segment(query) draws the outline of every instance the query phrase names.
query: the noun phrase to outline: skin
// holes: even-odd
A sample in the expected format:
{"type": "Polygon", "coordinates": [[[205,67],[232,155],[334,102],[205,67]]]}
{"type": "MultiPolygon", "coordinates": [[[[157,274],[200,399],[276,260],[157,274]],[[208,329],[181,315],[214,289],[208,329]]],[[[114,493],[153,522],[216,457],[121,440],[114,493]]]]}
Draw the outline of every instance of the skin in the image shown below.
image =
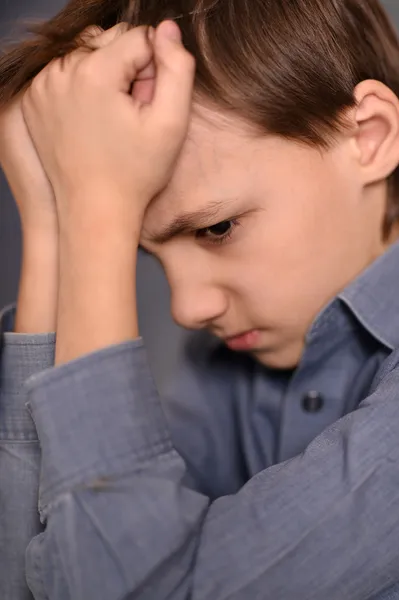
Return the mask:
{"type": "Polygon", "coordinates": [[[296,366],[303,351],[305,336],[316,315],[328,302],[387,248],[381,236],[386,194],[385,182],[367,189],[357,177],[357,157],[353,150],[352,135],[342,135],[334,148],[324,151],[273,136],[254,136],[249,127],[235,118],[224,117],[208,108],[197,107],[191,122],[188,138],[173,176],[167,188],[151,205],[144,221],[141,243],[144,248],[158,257],[164,267],[171,287],[173,316],[177,323],[189,329],[209,328],[215,335],[225,338],[253,329],[260,330],[252,354],[257,360],[270,367],[283,368],[296,366]],[[163,234],[177,217],[202,210],[204,215],[195,215],[187,230],[172,237],[163,234]],[[225,227],[211,227],[224,221],[225,227]]]}
{"type": "Polygon", "coordinates": [[[21,273],[15,322],[15,332],[34,334],[54,331],[56,327],[58,284],[58,223],[54,195],[51,185],[43,169],[22,115],[21,104],[21,94],[12,103],[0,111],[0,164],[12,192],[18,209],[23,239],[21,273]]]}
{"type": "Polygon", "coordinates": [[[63,61],[54,61],[41,71],[25,94],[22,103],[23,116],[42,164],[54,191],[59,227],[59,286],[56,331],[57,335],[55,365],[60,365],[91,352],[138,337],[135,280],[138,245],[143,216],[149,203],[168,183],[186,136],[191,109],[195,63],[193,57],[183,48],[179,29],[173,22],[167,21],[160,24],[152,36],[142,27],[117,35],[106,44],[97,39],[98,49],[91,53],[81,50],[74,51],[63,61]],[[153,62],[157,70],[153,98],[150,103],[131,91],[131,82],[139,80],[153,62]],[[108,320],[102,317],[107,314],[113,317],[108,320]]]}
{"type": "Polygon", "coordinates": [[[92,55],[75,53],[61,72],[55,63],[38,76],[23,104],[24,118],[55,193],[60,233],[60,278],[57,320],[57,365],[97,349],[138,337],[134,275],[139,244],[160,258],[172,288],[173,315],[178,323],[189,328],[207,327],[222,338],[256,327],[260,333],[253,354],[260,362],[275,368],[293,367],[299,362],[307,329],[323,306],[388,247],[381,234],[387,196],[386,180],[399,164],[399,103],[397,97],[382,83],[368,80],[356,86],[356,107],[346,115],[348,127],[338,135],[332,148],[323,151],[271,136],[256,136],[243,122],[198,104],[188,120],[193,64],[177,40],[167,44],[158,27],[147,47],[142,34],[129,33],[92,55]],[[154,83],[142,82],[146,95],[133,106],[120,99],[129,91],[128,79],[150,71],[152,60],[156,65],[154,83]],[[214,245],[211,226],[234,219],[235,228],[227,242],[214,245]],[[201,220],[190,218],[190,231],[169,236],[173,223],[187,221],[187,212],[202,210],[201,220]],[[107,125],[99,137],[98,121],[107,125]],[[79,103],[73,100],[79,88],[79,103]]]}
{"type": "MultiPolygon", "coordinates": [[[[139,243],[158,256],[164,265],[172,287],[174,318],[189,327],[207,327],[222,337],[252,326],[261,328],[261,346],[254,355],[265,364],[281,367],[297,363],[303,346],[304,333],[320,307],[387,247],[381,238],[381,224],[386,201],[386,179],[399,163],[398,100],[388,89],[375,82],[366,82],[357,89],[358,106],[350,115],[350,130],[337,139],[334,149],[324,153],[270,137],[253,140],[237,121],[221,129],[220,114],[193,114],[187,140],[185,128],[179,124],[191,100],[189,91],[193,67],[181,47],[164,43],[158,29],[156,41],[157,76],[162,72],[165,92],[168,85],[179,92],[174,102],[157,102],[154,111],[131,110],[131,115],[122,109],[120,83],[130,77],[137,41],[133,35],[94,61],[86,54],[73,70],[80,76],[66,81],[71,61],[61,76],[54,64],[24,104],[24,117],[54,192],[57,215],[57,283],[59,288],[56,311],[56,366],[94,351],[138,337],[135,303],[135,268],[139,243]],[[199,225],[202,229],[223,220],[240,217],[240,225],[228,244],[216,246],[184,234],[161,243],[157,236],[183,211],[201,209],[217,200],[223,200],[222,213],[199,225]],[[183,146],[177,165],[174,160],[183,146]]],[[[42,248],[30,246],[30,254],[38,266],[42,248]]],[[[26,241],[36,226],[24,218],[26,241]]],[[[139,61],[143,73],[148,66],[147,58],[139,61]]]]}

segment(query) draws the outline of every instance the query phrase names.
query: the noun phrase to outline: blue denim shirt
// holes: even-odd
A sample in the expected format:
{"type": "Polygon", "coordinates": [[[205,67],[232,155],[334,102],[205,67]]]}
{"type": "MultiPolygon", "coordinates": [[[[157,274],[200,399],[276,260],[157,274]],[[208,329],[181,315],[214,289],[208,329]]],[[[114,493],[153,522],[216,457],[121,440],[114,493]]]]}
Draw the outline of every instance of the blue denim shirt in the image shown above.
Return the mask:
{"type": "Polygon", "coordinates": [[[356,600],[397,598],[394,585],[399,579],[399,350],[399,244],[382,256],[318,315],[309,333],[302,361],[294,372],[274,372],[224,348],[206,334],[194,334],[186,347],[175,386],[160,399],[156,390],[141,339],[115,345],[53,368],[55,334],[32,336],[12,333],[14,308],[5,309],[2,320],[0,404],[0,599],[19,600],[30,598],[23,580],[24,549],[31,538],[26,557],[26,578],[36,600],[167,600],[276,600],[356,600]],[[36,507],[41,444],[39,500],[40,523],[36,507]]]}

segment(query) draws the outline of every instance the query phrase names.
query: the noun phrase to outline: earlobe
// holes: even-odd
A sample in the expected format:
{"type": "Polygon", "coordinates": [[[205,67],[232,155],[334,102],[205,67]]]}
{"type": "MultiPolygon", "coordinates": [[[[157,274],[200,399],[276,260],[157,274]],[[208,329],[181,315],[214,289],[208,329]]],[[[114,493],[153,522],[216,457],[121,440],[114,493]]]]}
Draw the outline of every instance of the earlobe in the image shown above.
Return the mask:
{"type": "Polygon", "coordinates": [[[355,89],[356,106],[354,115],[357,127],[354,135],[364,184],[370,184],[388,178],[399,164],[399,101],[396,95],[386,86],[380,82],[372,80],[361,82],[355,89]]]}

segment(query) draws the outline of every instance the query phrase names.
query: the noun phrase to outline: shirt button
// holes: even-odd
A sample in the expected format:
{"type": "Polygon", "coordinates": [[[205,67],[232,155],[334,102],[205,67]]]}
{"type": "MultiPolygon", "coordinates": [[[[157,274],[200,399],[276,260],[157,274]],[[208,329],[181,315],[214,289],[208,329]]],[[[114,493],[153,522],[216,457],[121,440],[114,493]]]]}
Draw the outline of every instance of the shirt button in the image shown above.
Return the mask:
{"type": "Polygon", "coordinates": [[[315,391],[309,391],[303,398],[302,402],[302,406],[305,411],[311,413],[315,413],[320,411],[324,405],[324,401],[322,396],[319,392],[315,391]]]}

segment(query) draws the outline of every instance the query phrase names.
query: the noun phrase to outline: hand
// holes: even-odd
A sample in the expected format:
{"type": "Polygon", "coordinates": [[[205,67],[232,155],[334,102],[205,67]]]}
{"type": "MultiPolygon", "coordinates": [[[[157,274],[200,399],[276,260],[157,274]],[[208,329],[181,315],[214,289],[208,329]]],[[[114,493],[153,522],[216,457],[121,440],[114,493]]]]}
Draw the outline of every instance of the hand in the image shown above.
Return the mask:
{"type": "Polygon", "coordinates": [[[24,119],[22,111],[22,95],[20,94],[9,104],[0,110],[0,163],[9,185],[18,208],[23,231],[53,234],[57,227],[57,214],[53,189],[39,158],[24,119]]]}
{"type": "MultiPolygon", "coordinates": [[[[23,91],[11,101],[0,109],[0,164],[5,175],[17,206],[24,234],[37,232],[42,235],[48,231],[50,235],[56,233],[57,223],[57,212],[54,191],[41,162],[25,121],[22,109],[23,91]]],[[[104,31],[100,27],[95,27],[80,36],[95,46],[95,37],[104,31]]],[[[126,30],[125,24],[121,24],[120,30],[126,30]]]]}
{"type": "Polygon", "coordinates": [[[143,215],[149,202],[167,184],[187,133],[191,104],[195,60],[183,47],[177,25],[169,21],[161,23],[153,34],[152,42],[148,39],[146,27],[133,28],[117,36],[112,42],[91,52],[79,48],[65,58],[52,61],[36,78],[24,97],[22,108],[28,127],[55,192],[60,222],[72,219],[76,225],[87,217],[108,224],[116,222],[130,225],[143,215]],[[133,82],[144,72],[149,70],[153,61],[156,67],[155,89],[150,104],[130,94],[133,82]]]}
{"type": "MultiPolygon", "coordinates": [[[[59,275],[58,220],[53,188],[45,172],[25,122],[22,110],[22,101],[23,91],[11,101],[0,108],[0,164],[7,179],[19,212],[23,236],[22,259],[17,306],[14,328],[14,332],[35,334],[56,331],[59,275]]],[[[90,32],[90,40],[94,40],[100,28],[90,32]]]]}
{"type": "MultiPolygon", "coordinates": [[[[11,102],[0,109],[0,164],[5,175],[17,206],[24,233],[37,232],[41,234],[46,232],[55,233],[57,226],[57,212],[54,191],[41,162],[25,121],[22,109],[23,91],[11,102]]],[[[80,35],[86,40],[96,47],[96,37],[104,31],[98,27],[94,27],[80,35]]],[[[127,30],[126,24],[120,24],[119,31],[127,30]]]]}

